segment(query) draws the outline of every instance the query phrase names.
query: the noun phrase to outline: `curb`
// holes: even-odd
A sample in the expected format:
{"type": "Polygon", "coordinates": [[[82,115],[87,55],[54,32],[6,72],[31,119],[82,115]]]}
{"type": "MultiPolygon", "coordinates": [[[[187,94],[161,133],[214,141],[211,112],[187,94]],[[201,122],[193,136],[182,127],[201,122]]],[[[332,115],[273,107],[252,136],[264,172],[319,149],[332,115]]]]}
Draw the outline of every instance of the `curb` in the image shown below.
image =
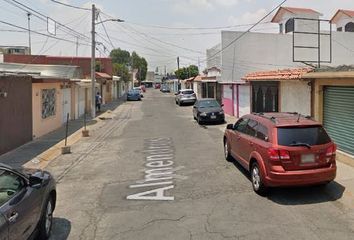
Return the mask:
{"type": "MultiPolygon", "coordinates": [[[[46,166],[47,167],[50,162],[59,156],[62,155],[61,150],[62,146],[63,148],[65,144],[65,139],[64,139],[50,148],[35,157],[24,164],[22,165],[24,168],[37,169],[41,169],[43,170],[46,166]]],[[[86,129],[92,131],[98,123],[102,122],[106,119],[109,119],[113,117],[111,115],[112,113],[111,109],[106,111],[92,120],[97,121],[93,125],[87,126],[86,129]]],[[[82,130],[85,128],[83,127],[67,137],[67,145],[70,146],[74,144],[79,141],[82,137],[82,130]]]]}

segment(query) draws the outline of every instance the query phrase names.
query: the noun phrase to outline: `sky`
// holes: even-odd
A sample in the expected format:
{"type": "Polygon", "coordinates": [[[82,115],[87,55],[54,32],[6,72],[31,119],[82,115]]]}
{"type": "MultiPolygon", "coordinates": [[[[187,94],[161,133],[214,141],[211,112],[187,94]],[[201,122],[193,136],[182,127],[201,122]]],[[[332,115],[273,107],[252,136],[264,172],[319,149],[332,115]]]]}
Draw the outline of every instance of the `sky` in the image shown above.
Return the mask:
{"type": "MultiPolygon", "coordinates": [[[[84,9],[71,8],[54,2],[50,0],[0,0],[0,45],[13,45],[28,46],[28,22],[26,9],[32,13],[30,20],[31,36],[32,54],[60,56],[91,56],[91,11],[87,10],[94,4],[100,11],[97,22],[105,21],[96,25],[96,40],[99,44],[95,56],[107,57],[112,49],[119,48],[130,51],[135,51],[147,60],[149,71],[158,68],[159,72],[164,73],[165,66],[168,73],[174,71],[177,67],[176,57],[180,57],[180,67],[192,64],[199,66],[201,70],[206,67],[206,50],[221,42],[221,30],[227,30],[244,31],[260,19],[282,2],[281,0],[99,0],[95,1],[75,0],[57,0],[57,1],[79,7],[84,9]],[[57,22],[55,35],[48,33],[47,17],[57,22]],[[125,22],[106,21],[107,19],[121,19],[125,22]]],[[[289,0],[282,6],[311,8],[322,13],[322,19],[330,19],[338,9],[345,9],[354,10],[354,0],[289,0]]],[[[256,27],[253,31],[264,32],[278,32],[277,24],[269,23],[270,19],[274,12],[270,17],[256,27]]]]}

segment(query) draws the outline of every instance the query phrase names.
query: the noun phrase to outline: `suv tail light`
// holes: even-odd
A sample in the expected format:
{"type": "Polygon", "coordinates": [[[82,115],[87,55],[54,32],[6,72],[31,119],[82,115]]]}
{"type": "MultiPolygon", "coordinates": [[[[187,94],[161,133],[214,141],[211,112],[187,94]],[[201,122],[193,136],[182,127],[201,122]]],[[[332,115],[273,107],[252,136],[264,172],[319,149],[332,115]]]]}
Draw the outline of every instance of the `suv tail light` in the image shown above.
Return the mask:
{"type": "Polygon", "coordinates": [[[270,160],[276,161],[283,160],[288,160],[290,159],[290,155],[288,151],[280,149],[270,148],[269,150],[268,148],[268,153],[270,160]]]}
{"type": "Polygon", "coordinates": [[[326,157],[330,157],[335,155],[336,153],[336,145],[334,145],[330,146],[328,149],[327,147],[326,153],[326,157]]]}
{"type": "Polygon", "coordinates": [[[336,149],[336,145],[334,144],[332,145],[326,149],[326,159],[327,163],[333,162],[335,161],[336,149]]]}

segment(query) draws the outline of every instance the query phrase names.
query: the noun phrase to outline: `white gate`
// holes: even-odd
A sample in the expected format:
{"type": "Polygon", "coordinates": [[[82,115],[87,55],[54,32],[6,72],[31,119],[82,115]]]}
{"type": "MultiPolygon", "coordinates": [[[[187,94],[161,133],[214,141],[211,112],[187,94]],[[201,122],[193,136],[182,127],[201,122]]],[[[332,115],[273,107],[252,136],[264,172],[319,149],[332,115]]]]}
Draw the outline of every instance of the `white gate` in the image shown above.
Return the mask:
{"type": "Polygon", "coordinates": [[[79,93],[78,100],[78,117],[80,117],[84,115],[85,111],[85,88],[79,88],[78,95],[79,93]]]}
{"type": "Polygon", "coordinates": [[[67,118],[67,114],[71,112],[71,89],[69,88],[65,89],[62,89],[62,109],[63,113],[62,122],[63,124],[66,123],[67,118]]]}

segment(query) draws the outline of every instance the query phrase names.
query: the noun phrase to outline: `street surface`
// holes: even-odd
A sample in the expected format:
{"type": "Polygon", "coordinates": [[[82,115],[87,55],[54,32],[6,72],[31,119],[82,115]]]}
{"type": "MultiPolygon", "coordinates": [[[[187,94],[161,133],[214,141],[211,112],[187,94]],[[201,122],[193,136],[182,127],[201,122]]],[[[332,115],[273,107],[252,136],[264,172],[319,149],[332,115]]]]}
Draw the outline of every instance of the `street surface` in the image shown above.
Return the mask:
{"type": "Polygon", "coordinates": [[[199,126],[193,119],[191,106],[178,107],[175,103],[173,94],[161,94],[158,90],[148,89],[142,102],[126,102],[113,111],[115,117],[105,120],[106,124],[94,132],[92,137],[81,140],[73,146],[71,155],[63,155],[51,162],[48,168],[55,176],[58,182],[57,188],[58,198],[52,239],[107,239],[135,240],[198,239],[202,240],[213,239],[354,239],[354,217],[353,206],[343,204],[340,200],[345,188],[336,181],[325,187],[273,189],[268,197],[261,197],[253,192],[247,173],[237,164],[227,162],[224,158],[222,142],[223,130],[226,124],[199,126]]]}

